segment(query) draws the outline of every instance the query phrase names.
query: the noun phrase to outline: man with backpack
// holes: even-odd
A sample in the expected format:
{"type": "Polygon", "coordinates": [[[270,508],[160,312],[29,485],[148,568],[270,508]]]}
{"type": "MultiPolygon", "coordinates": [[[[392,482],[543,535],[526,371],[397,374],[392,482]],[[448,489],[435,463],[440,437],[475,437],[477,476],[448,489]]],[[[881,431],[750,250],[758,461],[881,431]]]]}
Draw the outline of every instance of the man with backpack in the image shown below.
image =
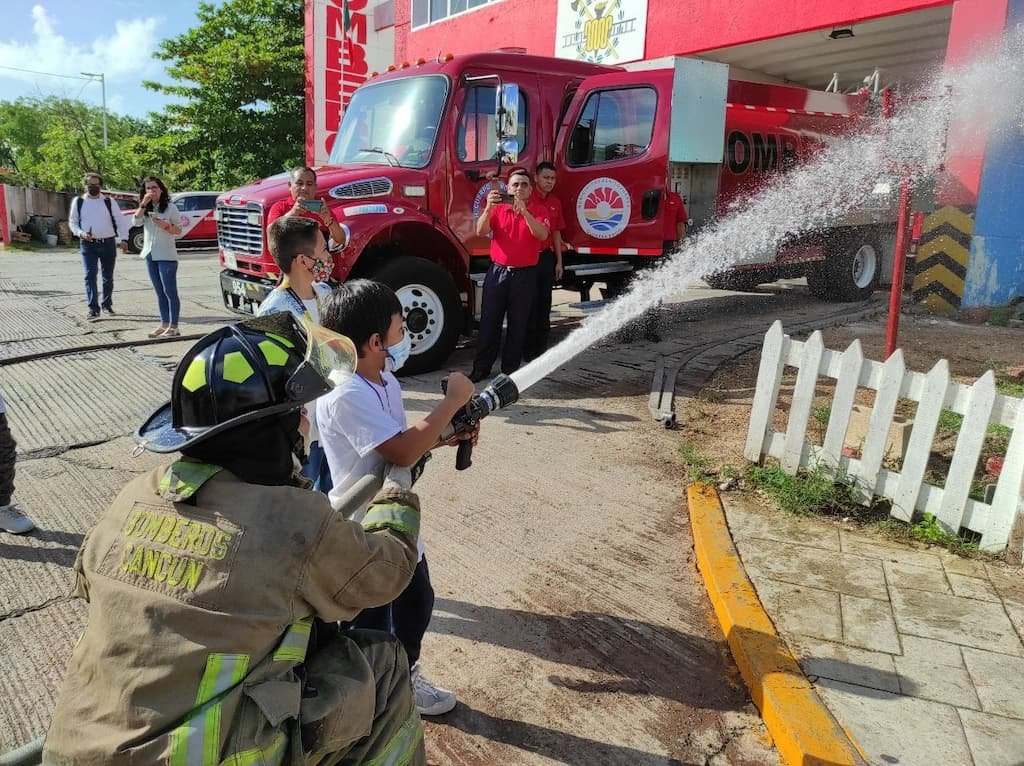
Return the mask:
{"type": "Polygon", "coordinates": [[[86,193],[74,199],[69,214],[69,223],[72,233],[79,238],[83,265],[86,296],[88,306],[87,321],[94,321],[99,318],[101,309],[108,315],[115,315],[112,304],[113,276],[116,257],[115,240],[119,241],[122,251],[127,252],[127,227],[119,210],[109,197],[101,193],[102,177],[97,173],[87,173],[83,178],[86,193]],[[97,295],[96,277],[98,267],[101,273],[102,285],[102,300],[97,295]]]}

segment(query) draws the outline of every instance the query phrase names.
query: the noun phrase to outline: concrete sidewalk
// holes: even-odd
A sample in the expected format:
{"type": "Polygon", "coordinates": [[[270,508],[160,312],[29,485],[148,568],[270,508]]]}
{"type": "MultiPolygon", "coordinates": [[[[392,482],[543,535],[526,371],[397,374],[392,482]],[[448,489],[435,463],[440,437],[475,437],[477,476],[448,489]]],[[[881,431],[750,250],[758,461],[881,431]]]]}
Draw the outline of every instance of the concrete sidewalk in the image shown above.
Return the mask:
{"type": "Polygon", "coordinates": [[[764,608],[818,694],[870,763],[909,766],[1022,766],[1024,759],[1024,576],[1021,569],[958,557],[938,548],[901,545],[851,525],[768,510],[736,493],[724,493],[721,498],[736,550],[764,608]]]}

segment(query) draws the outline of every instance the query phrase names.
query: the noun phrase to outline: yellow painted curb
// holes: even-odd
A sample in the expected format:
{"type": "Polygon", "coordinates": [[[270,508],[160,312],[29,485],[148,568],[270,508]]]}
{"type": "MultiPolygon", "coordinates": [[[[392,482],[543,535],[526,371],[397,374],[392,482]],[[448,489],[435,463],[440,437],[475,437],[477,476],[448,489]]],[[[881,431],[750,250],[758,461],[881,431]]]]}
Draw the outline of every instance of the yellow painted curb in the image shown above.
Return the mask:
{"type": "Polygon", "coordinates": [[[740,672],[785,764],[789,766],[863,766],[866,760],[819,698],[795,659],[779,636],[759,600],[734,546],[716,489],[710,484],[695,483],[688,487],[687,493],[697,561],[709,596],[740,672]]]}

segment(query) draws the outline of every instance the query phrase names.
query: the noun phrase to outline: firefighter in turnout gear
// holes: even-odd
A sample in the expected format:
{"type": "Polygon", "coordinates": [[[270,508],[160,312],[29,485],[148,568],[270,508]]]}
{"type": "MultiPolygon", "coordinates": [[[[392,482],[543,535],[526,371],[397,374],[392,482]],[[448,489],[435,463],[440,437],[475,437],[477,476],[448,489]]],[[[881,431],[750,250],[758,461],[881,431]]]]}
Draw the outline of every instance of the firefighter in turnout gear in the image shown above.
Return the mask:
{"type": "Polygon", "coordinates": [[[361,609],[390,603],[408,584],[416,565],[420,505],[407,484],[386,480],[360,524],[331,509],[326,497],[301,485],[295,455],[301,455],[300,407],[347,379],[354,369],[355,349],[348,339],[280,312],[226,327],[201,339],[181,360],[172,383],[172,398],[141,426],[136,436],[142,446],[157,453],[182,452],[182,458],[129,482],[88,535],[75,563],[76,594],[90,601],[88,624],[72,656],[44,747],[44,764],[168,764],[185,766],[267,764],[425,764],[422,726],[414,707],[406,658],[399,643],[387,634],[370,631],[338,632],[336,622],[352,619],[361,609]]]}

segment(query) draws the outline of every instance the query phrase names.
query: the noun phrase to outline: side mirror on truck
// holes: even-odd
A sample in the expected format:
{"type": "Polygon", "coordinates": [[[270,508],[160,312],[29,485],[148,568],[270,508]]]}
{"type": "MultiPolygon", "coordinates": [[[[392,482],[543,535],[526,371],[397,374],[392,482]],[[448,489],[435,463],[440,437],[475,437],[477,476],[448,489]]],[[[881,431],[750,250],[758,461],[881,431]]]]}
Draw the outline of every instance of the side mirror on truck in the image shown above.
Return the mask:
{"type": "Polygon", "coordinates": [[[495,121],[497,136],[497,153],[500,164],[515,164],[519,158],[520,147],[517,138],[518,133],[520,97],[518,84],[508,83],[499,85],[496,108],[495,121]]]}

